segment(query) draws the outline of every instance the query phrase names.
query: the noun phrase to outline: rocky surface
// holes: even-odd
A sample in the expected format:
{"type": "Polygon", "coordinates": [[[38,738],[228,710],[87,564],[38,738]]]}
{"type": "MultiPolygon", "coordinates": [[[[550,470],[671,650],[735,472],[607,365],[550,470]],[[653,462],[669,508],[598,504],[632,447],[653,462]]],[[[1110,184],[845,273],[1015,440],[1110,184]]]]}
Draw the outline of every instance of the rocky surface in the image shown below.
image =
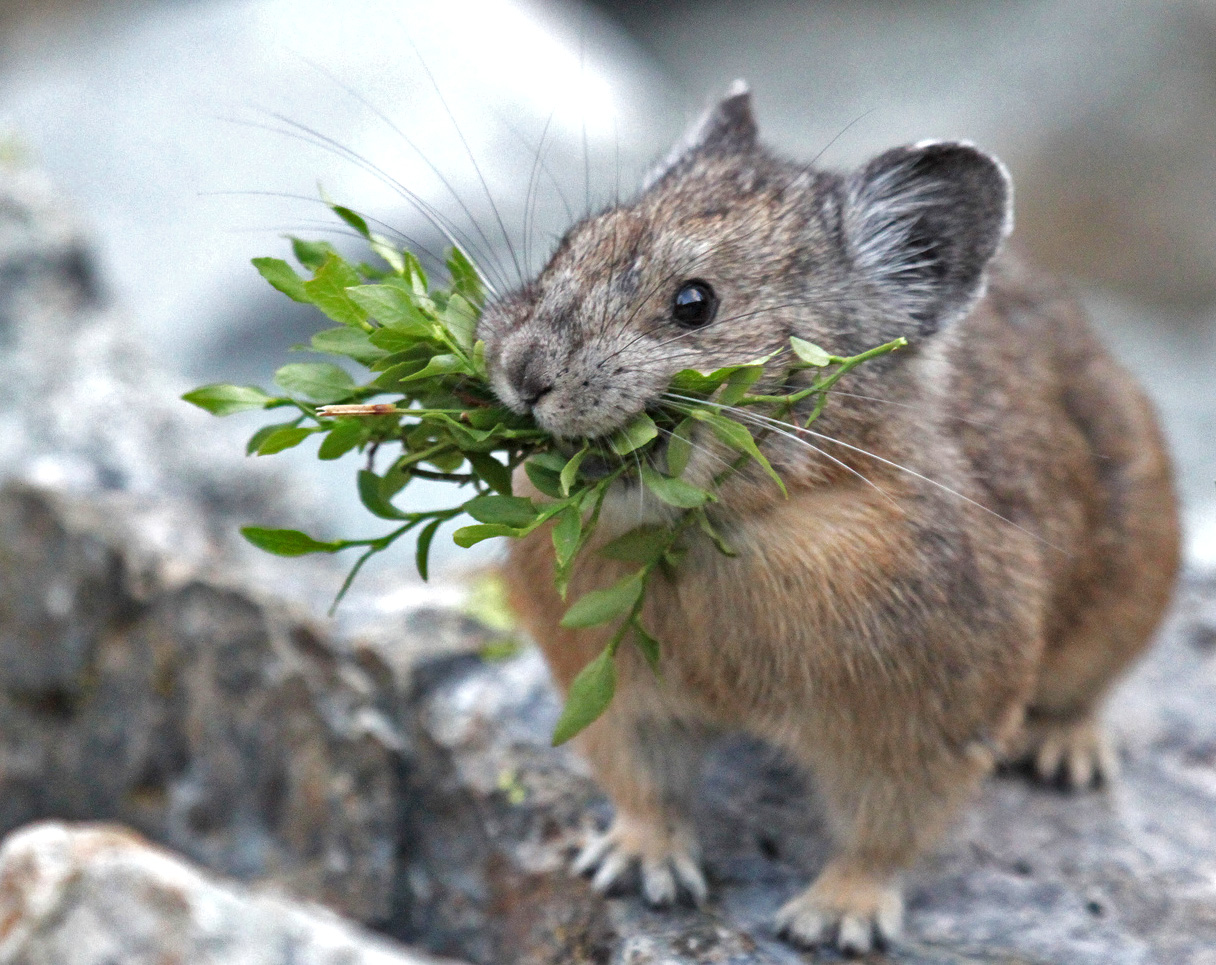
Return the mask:
{"type": "MultiPolygon", "coordinates": [[[[235,875],[289,881],[294,892],[324,901],[366,922],[388,919],[397,889],[399,811],[408,746],[374,660],[332,647],[323,629],[246,589],[202,577],[178,557],[158,560],[142,554],[130,531],[147,524],[136,507],[112,497],[93,502],[21,486],[0,491],[0,827],[7,831],[39,816],[120,820],[208,865],[235,875]]],[[[180,516],[167,520],[187,540],[191,534],[180,516]]]]}
{"type": "MultiPolygon", "coordinates": [[[[429,945],[482,962],[791,963],[809,960],[775,939],[768,919],[825,861],[828,845],[810,787],[775,755],[744,741],[726,742],[711,759],[696,816],[706,851],[713,898],[705,911],[653,912],[632,897],[601,899],[563,870],[580,830],[609,814],[573,755],[545,746],[558,709],[538,657],[532,653],[501,667],[462,657],[424,668],[417,710],[429,756],[439,752],[451,771],[427,787],[425,847],[411,865],[410,878],[418,899],[409,931],[429,945]]],[[[1082,965],[1161,965],[1216,962],[1216,649],[1212,646],[1215,582],[1189,582],[1161,642],[1115,697],[1108,716],[1123,745],[1124,778],[1108,791],[1074,795],[1035,786],[1017,775],[990,780],[977,804],[909,881],[907,936],[894,953],[872,959],[914,963],[1078,963],[1082,965]]]]}
{"type": "Polygon", "coordinates": [[[167,965],[267,965],[290,962],[294,965],[445,965],[439,959],[407,950],[355,928],[324,909],[223,883],[126,831],[97,825],[75,827],[51,823],[36,825],[10,837],[0,851],[0,962],[24,965],[167,965]]]}

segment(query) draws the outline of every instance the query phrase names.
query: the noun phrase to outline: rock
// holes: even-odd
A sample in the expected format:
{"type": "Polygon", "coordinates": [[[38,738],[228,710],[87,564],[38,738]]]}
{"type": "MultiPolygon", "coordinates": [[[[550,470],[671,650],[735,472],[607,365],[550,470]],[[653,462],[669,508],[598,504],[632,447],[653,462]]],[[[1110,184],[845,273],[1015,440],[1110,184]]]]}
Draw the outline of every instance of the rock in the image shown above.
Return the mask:
{"type": "Polygon", "coordinates": [[[44,823],[10,836],[0,850],[0,962],[24,965],[164,965],[177,962],[198,965],[444,965],[439,959],[406,950],[344,922],[331,912],[268,893],[249,891],[217,880],[125,830],[107,826],[44,823]]]}
{"type": "Polygon", "coordinates": [[[127,494],[84,497],[13,485],[0,489],[0,831],[43,817],[119,820],[215,869],[239,876],[290,883],[291,889],[364,921],[386,921],[400,898],[401,804],[411,740],[400,722],[390,671],[373,653],[337,644],[325,627],[246,586],[239,575],[212,572],[189,561],[192,533],[174,515],[183,553],[167,557],[141,549],[138,529],[164,521],[127,494]]]}
{"type": "Polygon", "coordinates": [[[118,491],[192,502],[195,520],[232,533],[232,519],[306,514],[310,501],[265,467],[245,461],[239,437],[228,427],[177,398],[186,387],[152,360],[127,314],[112,303],[94,267],[94,253],[62,199],[39,171],[0,162],[0,478],[16,475],[76,491],[118,491]]]}
{"type": "MultiPolygon", "coordinates": [[[[590,825],[606,821],[609,811],[575,755],[546,745],[558,711],[542,662],[533,651],[507,664],[484,664],[468,656],[432,663],[419,671],[417,702],[418,802],[411,812],[419,842],[408,872],[415,903],[395,929],[436,950],[484,963],[793,963],[807,960],[775,938],[768,921],[778,906],[815,875],[830,851],[812,788],[773,753],[746,740],[727,741],[711,759],[695,817],[705,846],[713,896],[706,910],[649,911],[637,897],[602,898],[564,871],[577,839],[590,825]]],[[[1066,962],[1077,965],[1216,962],[1216,656],[1193,645],[1194,609],[1186,604],[1163,630],[1160,643],[1113,699],[1108,718],[1124,745],[1124,778],[1107,792],[1072,795],[1034,786],[1017,776],[989,780],[978,803],[909,878],[907,937],[899,946],[898,961],[925,964],[1066,962]]],[[[1216,582],[1190,581],[1185,596],[1216,602],[1216,582]]]]}

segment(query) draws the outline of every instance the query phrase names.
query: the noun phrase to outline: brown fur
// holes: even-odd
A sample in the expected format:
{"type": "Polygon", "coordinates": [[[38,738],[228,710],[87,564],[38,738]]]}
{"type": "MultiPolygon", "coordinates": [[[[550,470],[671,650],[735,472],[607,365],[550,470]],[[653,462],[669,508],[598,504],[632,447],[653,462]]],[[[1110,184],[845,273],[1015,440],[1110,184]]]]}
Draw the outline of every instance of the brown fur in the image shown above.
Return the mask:
{"type": "MultiPolygon", "coordinates": [[[[788,499],[756,472],[726,484],[715,520],[739,555],[730,559],[695,535],[674,577],[655,581],[647,596],[643,622],[662,643],[662,681],[656,680],[632,647],[618,653],[619,691],[607,712],[579,741],[616,810],[619,822],[586,864],[600,867],[597,883],[610,885],[628,859],[641,859],[647,893],[656,902],[671,898],[676,878],[696,895],[704,886],[687,867],[697,854],[686,815],[705,733],[743,729],[777,744],[815,773],[840,851],[813,887],[780,911],[779,925],[805,944],[829,940],[855,952],[895,933],[899,915],[898,875],[933,843],[999,758],[1026,755],[1082,784],[1111,765],[1094,718],[1113,682],[1146,646],[1169,598],[1178,564],[1178,530],[1170,469],[1159,430],[1144,395],[1092,334],[1079,310],[1047,281],[1003,255],[987,267],[987,294],[953,320],[933,323],[907,353],[839,386],[898,405],[837,395],[814,429],[898,464],[902,469],[813,436],[810,440],[838,462],[776,437],[765,444],[790,488],[788,499]]],[[[671,219],[669,206],[688,203],[688,178],[722,178],[717,161],[693,158],[630,209],[617,209],[576,229],[511,325],[543,315],[546,277],[579,273],[646,245],[656,218],[671,219]],[[629,222],[629,240],[612,225],[629,222]]],[[[515,544],[504,573],[514,608],[540,645],[561,689],[601,650],[612,628],[573,632],[558,625],[565,606],[553,588],[551,543],[543,530],[515,544]]],[[[746,321],[704,350],[715,362],[753,358],[793,329],[839,352],[892,334],[871,320],[863,301],[834,319],[778,324],[789,310],[772,307],[761,322],[746,321]]],[[[696,268],[728,297],[789,303],[781,274],[734,256],[735,265],[696,268]]],[[[763,231],[764,242],[817,266],[832,263],[831,246],[807,250],[806,203],[797,214],[768,212],[781,229],[763,231]]],[[[569,599],[618,579],[629,567],[587,552],[574,571],[569,599]]],[[[605,510],[605,534],[637,525],[636,491],[630,489],[605,510]]],[[[734,200],[719,198],[719,211],[689,216],[679,237],[699,234],[698,218],[739,218],[734,200]]],[[[813,178],[808,189],[825,209],[838,197],[813,178]]],[[[824,267],[817,294],[848,289],[824,267]]],[[[704,453],[689,473],[712,476],[714,465],[704,453]]],[[[644,283],[625,299],[635,306],[646,296],[644,283]]],[[[663,385],[682,358],[654,378],[663,385]]],[[[552,297],[570,298],[569,280],[552,297]]]]}

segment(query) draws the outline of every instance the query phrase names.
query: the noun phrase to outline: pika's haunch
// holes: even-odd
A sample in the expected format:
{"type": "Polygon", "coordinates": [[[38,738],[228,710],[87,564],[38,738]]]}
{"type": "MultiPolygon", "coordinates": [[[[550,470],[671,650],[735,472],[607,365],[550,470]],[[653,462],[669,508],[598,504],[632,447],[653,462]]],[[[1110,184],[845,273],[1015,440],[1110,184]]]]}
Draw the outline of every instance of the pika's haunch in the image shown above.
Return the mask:
{"type": "MultiPolygon", "coordinates": [[[[1170,597],[1180,553],[1175,498],[1162,438],[1144,393],[1096,339],[1079,310],[1053,283],[1000,252],[1012,223],[1010,181],[1000,163],[968,143],[932,142],[887,151],[850,174],[820,171],[781,159],[759,144],[748,93],[740,86],[713,109],[650,178],[638,196],[574,225],[536,281],[487,309],[480,328],[494,385],[503,399],[560,437],[600,436],[659,403],[675,371],[749,361],[786,347],[794,334],[844,357],[904,335],[910,346],[855,369],[809,432],[770,433],[763,443],[790,496],[757,471],[738,474],[723,485],[713,520],[738,555],[731,559],[692,536],[681,566],[649,592],[643,620],[663,646],[661,682],[630,647],[618,654],[619,692],[579,743],[615,808],[615,822],[578,860],[604,889],[639,864],[644,895],[654,903],[707,896],[688,806],[707,736],[738,728],[774,742],[813,772],[839,851],[812,885],[777,913],[777,926],[794,941],[863,951],[898,934],[901,918],[900,875],[935,840],[997,762],[1026,758],[1041,777],[1083,788],[1113,774],[1115,759],[1098,726],[1099,706],[1112,684],[1146,646],[1170,597]]],[[[563,630],[549,532],[541,530],[514,545],[505,573],[511,600],[563,688],[601,650],[611,629],[563,630]]],[[[663,513],[632,488],[606,505],[601,526],[606,538],[663,513]]],[[[627,566],[589,552],[570,581],[570,599],[619,579],[627,566]]],[[[710,435],[698,439],[686,478],[708,484],[727,458],[710,435]]],[[[787,375],[780,356],[768,364],[775,385],[787,375]]]]}

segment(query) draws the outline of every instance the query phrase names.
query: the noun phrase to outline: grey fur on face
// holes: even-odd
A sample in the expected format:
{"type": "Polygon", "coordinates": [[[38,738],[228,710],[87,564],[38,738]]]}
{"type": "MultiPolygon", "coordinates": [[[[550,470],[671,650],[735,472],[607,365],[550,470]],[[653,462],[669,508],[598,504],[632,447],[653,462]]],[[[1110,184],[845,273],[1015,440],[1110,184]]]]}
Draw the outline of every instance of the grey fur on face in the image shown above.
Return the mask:
{"type": "MultiPolygon", "coordinates": [[[[905,334],[915,345],[966,313],[983,292],[984,272],[1011,228],[1011,187],[1001,164],[971,144],[935,141],[888,151],[846,177],[785,161],[759,145],[749,92],[739,83],[691,131],[652,173],[638,197],[574,224],[536,281],[486,310],[480,326],[493,386],[504,403],[560,437],[597,437],[611,432],[657,403],[675,371],[749,361],[787,347],[793,334],[846,356],[905,334]],[[673,297],[691,279],[710,285],[718,303],[717,316],[703,328],[682,327],[672,316],[673,297]]],[[[772,361],[772,377],[779,377],[789,356],[772,361]]]]}

